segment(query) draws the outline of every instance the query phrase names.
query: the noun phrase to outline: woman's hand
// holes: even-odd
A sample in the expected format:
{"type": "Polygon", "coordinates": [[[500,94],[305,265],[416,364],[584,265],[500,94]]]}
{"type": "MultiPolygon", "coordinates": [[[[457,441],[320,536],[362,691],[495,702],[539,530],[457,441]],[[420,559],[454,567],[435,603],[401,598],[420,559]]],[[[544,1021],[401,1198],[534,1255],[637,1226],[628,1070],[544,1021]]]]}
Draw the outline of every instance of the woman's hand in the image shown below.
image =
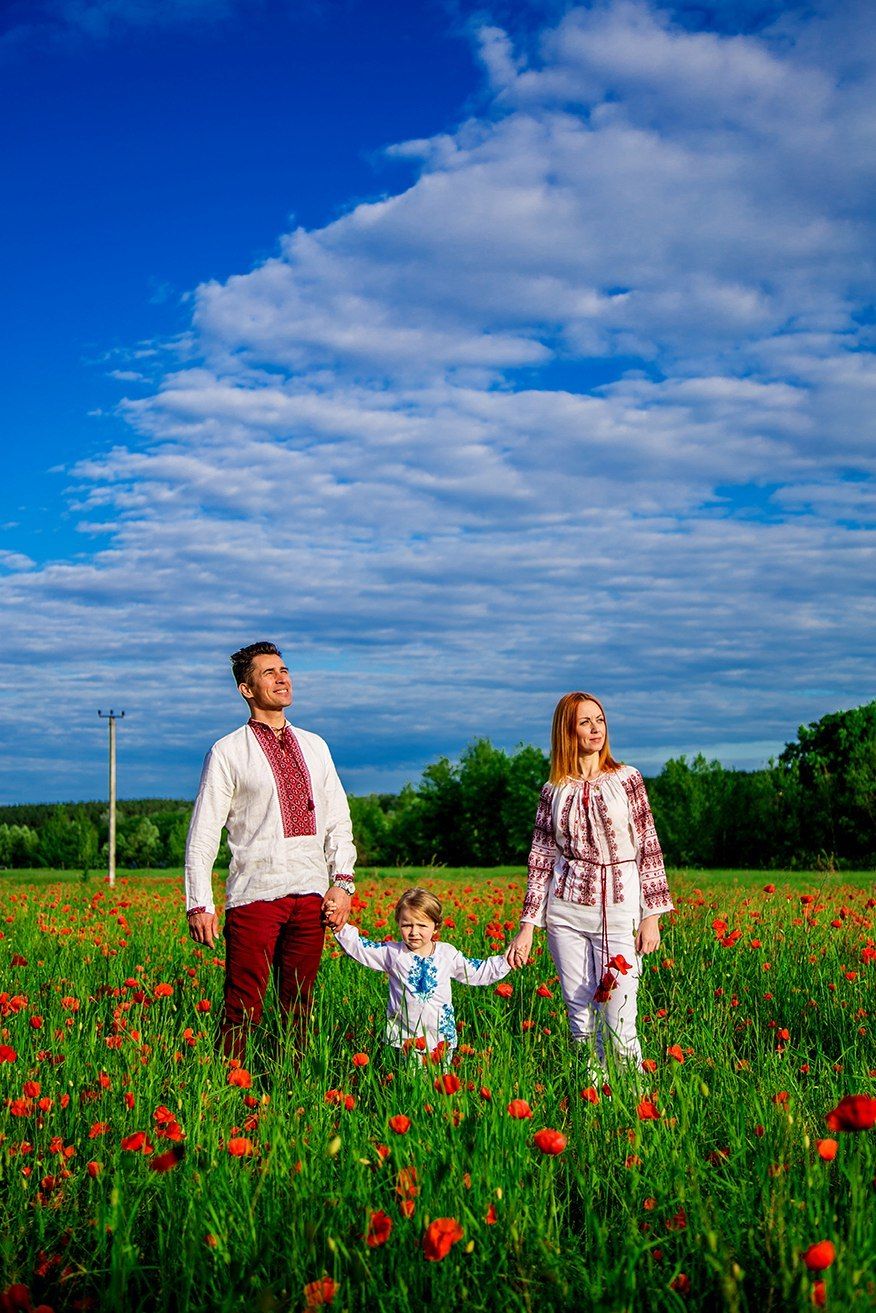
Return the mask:
{"type": "Polygon", "coordinates": [[[526,964],[531,952],[533,937],[533,925],[529,923],[521,923],[519,931],[509,945],[505,955],[507,961],[512,968],[519,968],[526,964]]]}
{"type": "Polygon", "coordinates": [[[646,955],[655,951],[660,944],[659,914],[644,918],[641,922],[636,936],[635,945],[637,954],[646,955]]]}

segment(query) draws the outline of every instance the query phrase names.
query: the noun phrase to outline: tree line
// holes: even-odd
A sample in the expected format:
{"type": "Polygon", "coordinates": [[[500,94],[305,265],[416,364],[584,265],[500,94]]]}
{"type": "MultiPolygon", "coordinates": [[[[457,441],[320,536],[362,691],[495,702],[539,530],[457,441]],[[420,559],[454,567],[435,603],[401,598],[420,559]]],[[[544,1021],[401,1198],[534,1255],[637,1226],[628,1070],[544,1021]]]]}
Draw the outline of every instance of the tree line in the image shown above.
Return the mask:
{"type": "MultiPolygon", "coordinates": [[[[775,761],[756,771],[733,770],[702,756],[672,758],[647,785],[666,861],[672,866],[702,868],[868,868],[876,865],[876,701],[849,711],[833,713],[802,728],[775,761]]],[[[537,799],[548,772],[548,757],[540,749],[526,744],[509,753],[482,737],[469,744],[456,762],[444,757],[426,766],[418,785],[407,785],[398,793],[350,797],[354,833],[362,865],[523,866],[528,854],[537,799]]],[[[105,802],[28,804],[0,807],[0,868],[99,869],[106,859],[108,816],[105,802]]],[[[181,867],[192,804],[184,800],[144,799],[119,803],[117,823],[117,865],[130,868],[181,867]]],[[[216,865],[227,866],[229,855],[224,837],[216,865]]]]}

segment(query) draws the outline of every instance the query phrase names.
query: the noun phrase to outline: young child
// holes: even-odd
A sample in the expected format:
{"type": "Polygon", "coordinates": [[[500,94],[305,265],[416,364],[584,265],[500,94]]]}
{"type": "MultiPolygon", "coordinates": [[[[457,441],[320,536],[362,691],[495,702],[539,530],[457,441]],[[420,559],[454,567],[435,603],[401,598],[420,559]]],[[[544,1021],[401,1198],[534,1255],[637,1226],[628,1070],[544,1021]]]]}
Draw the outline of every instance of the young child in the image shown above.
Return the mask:
{"type": "Polygon", "coordinates": [[[385,972],[389,978],[389,994],[385,1043],[406,1052],[414,1045],[430,1052],[444,1044],[443,1055],[445,1062],[451,1058],[457,1043],[457,1032],[451,993],[451,980],[478,986],[488,986],[501,980],[511,969],[504,956],[498,955],[486,959],[468,958],[450,944],[434,940],[442,920],[442,905],[436,896],[421,888],[410,888],[402,895],[395,908],[395,916],[402,942],[375,943],[361,937],[358,930],[349,924],[335,933],[338,944],[353,959],[372,969],[385,972]]]}

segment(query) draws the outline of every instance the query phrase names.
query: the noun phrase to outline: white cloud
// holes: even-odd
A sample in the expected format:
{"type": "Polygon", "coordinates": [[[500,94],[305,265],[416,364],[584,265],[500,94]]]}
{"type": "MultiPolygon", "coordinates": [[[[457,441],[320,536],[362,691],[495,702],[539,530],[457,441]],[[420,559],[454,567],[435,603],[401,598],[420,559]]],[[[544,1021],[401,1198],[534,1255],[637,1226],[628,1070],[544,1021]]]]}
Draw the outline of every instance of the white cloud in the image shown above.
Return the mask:
{"type": "MultiPolygon", "coordinates": [[[[181,362],[151,395],[125,401],[132,442],[77,464],[73,499],[85,533],[110,531],[108,548],[0,579],[12,652],[54,660],[53,694],[82,724],[96,692],[131,703],[126,731],[142,792],[190,792],[199,751],[238,714],[225,654],[252,637],[275,636],[288,644],[304,721],[327,733],[360,788],[483,733],[504,744],[543,738],[556,694],[581,684],[607,694],[619,746],[635,744],[651,766],[666,751],[735,748],[739,762],[792,735],[797,723],[868,697],[873,539],[861,526],[872,500],[873,343],[862,311],[872,277],[872,222],[863,205],[873,60],[841,75],[828,18],[783,23],[782,39],[685,31],[645,4],[613,3],[571,12],[524,57],[495,26],[480,35],[494,94],[487,111],[433,140],[395,148],[421,163],[421,177],[403,194],[356,208],[325,228],[286,235],[279,255],[249,273],[199,288],[181,362]]],[[[17,716],[11,663],[0,729],[17,716]]]]}

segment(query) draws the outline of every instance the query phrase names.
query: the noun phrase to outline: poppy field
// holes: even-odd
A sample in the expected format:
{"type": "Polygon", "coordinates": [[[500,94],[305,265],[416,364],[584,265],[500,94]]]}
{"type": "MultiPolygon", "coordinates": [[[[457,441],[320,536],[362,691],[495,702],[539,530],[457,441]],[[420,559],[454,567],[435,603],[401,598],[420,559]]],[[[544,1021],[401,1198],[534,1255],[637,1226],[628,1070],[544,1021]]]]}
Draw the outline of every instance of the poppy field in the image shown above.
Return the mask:
{"type": "MultiPolygon", "coordinates": [[[[0,878],[0,1313],[16,1310],[375,1310],[605,1310],[865,1310],[876,1306],[876,1043],[876,906],[869,876],[679,873],[671,881],[678,911],[664,920],[662,948],[645,962],[638,1007],[646,1074],[614,1069],[596,1081],[571,1048],[558,983],[541,933],[529,964],[492,989],[454,988],[461,1043],[452,1065],[427,1052],[400,1063],[382,1049],[386,980],[340,954],[328,935],[309,1040],[300,1056],[279,1029],[271,1002],[243,1066],[215,1057],[212,1038],[221,1008],[222,949],[199,949],[186,935],[178,879],[131,874],[114,887],[41,873],[0,878]]],[[[525,882],[520,871],[360,872],[353,919],[372,940],[393,935],[392,907],[407,884],[424,883],[445,903],[442,935],[473,957],[502,951],[515,930],[525,882]]]]}

